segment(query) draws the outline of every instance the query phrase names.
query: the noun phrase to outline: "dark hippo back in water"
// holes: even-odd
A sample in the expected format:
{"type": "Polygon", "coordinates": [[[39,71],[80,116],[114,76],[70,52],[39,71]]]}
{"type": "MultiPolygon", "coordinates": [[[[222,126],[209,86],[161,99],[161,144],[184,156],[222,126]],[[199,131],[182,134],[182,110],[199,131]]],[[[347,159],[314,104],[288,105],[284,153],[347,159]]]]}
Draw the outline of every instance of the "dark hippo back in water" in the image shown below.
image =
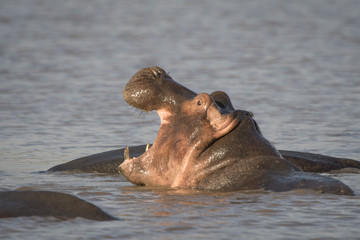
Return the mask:
{"type": "Polygon", "coordinates": [[[79,217],[92,220],[103,221],[115,220],[116,218],[113,217],[94,205],[90,203],[71,195],[58,192],[44,191],[0,191],[0,218],[6,218],[26,216],[35,216],[54,217],[62,219],[67,219],[79,217]]]}

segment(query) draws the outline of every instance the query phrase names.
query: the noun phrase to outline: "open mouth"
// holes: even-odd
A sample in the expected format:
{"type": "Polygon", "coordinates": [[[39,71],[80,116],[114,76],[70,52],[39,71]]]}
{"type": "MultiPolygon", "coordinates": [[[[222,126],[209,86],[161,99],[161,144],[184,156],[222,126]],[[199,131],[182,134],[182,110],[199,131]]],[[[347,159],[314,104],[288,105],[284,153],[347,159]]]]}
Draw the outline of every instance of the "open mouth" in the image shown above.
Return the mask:
{"type": "Polygon", "coordinates": [[[124,153],[124,161],[119,167],[119,171],[131,182],[138,185],[146,185],[177,186],[177,184],[172,185],[178,175],[195,162],[204,151],[207,150],[219,139],[236,129],[241,121],[243,113],[234,109],[231,104],[229,97],[223,92],[217,92],[210,94],[203,93],[198,94],[177,83],[161,69],[157,67],[143,69],[136,73],[124,89],[124,98],[128,104],[143,111],[147,111],[156,110],[161,122],[156,138],[153,145],[147,145],[142,155],[132,156],[128,148],[124,153]]]}
{"type": "MultiPolygon", "coordinates": [[[[228,111],[224,105],[220,102],[213,101],[213,105],[209,107],[208,112],[209,115],[213,114],[218,115],[217,119],[213,121],[212,126],[216,129],[216,133],[213,137],[215,140],[221,137],[226,135],[235,129],[240,124],[242,120],[242,116],[244,115],[243,111],[239,110],[232,111],[228,111]]],[[[172,123],[171,119],[173,115],[170,110],[164,109],[158,109],[156,111],[160,119],[160,126],[157,135],[158,137],[160,133],[160,129],[166,125],[171,125],[172,123]]],[[[128,163],[139,157],[143,157],[143,155],[152,150],[152,145],[158,145],[156,139],[154,144],[147,144],[142,155],[134,157],[131,157],[128,148],[124,153],[124,164],[128,163]]]]}

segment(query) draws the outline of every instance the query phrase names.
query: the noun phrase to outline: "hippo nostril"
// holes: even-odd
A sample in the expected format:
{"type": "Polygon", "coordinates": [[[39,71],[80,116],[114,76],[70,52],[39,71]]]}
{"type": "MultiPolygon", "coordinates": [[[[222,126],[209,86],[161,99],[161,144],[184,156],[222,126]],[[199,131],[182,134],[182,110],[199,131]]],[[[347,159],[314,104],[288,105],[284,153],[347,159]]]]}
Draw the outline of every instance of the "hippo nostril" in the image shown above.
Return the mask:
{"type": "Polygon", "coordinates": [[[202,105],[202,102],[199,100],[198,99],[197,105],[200,106],[202,105]]]}

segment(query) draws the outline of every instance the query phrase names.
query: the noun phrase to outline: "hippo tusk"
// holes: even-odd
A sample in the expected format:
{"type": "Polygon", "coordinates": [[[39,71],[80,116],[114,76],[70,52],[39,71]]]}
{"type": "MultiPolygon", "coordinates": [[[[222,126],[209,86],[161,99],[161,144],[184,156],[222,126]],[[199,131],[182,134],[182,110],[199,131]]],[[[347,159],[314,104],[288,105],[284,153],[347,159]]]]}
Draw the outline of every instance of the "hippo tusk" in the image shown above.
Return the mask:
{"type": "Polygon", "coordinates": [[[129,147],[127,145],[124,151],[124,160],[126,160],[130,159],[129,151],[129,147]]]}
{"type": "Polygon", "coordinates": [[[150,146],[149,142],[146,146],[145,152],[147,152],[149,150],[150,146]]]}

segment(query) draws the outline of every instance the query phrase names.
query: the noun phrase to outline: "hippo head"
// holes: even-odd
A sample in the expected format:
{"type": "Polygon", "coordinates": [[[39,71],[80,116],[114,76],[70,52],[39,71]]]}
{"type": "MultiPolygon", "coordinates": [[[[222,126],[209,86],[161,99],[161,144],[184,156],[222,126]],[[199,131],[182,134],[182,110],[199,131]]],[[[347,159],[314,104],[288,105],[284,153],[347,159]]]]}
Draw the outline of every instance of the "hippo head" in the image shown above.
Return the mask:
{"type": "Polygon", "coordinates": [[[143,68],[135,74],[124,89],[124,98],[131,105],[144,111],[156,110],[161,120],[159,132],[151,148],[136,158],[126,157],[125,161],[119,166],[119,171],[131,182],[138,185],[157,186],[176,188],[191,188],[205,190],[233,191],[237,190],[266,189],[277,191],[285,191],[297,188],[306,188],[323,191],[352,194],[352,190],[342,183],[332,179],[307,174],[285,159],[281,155],[262,135],[250,112],[234,109],[229,98],[224,92],[218,91],[211,94],[197,94],[174,81],[165,71],[157,67],[143,68]]]}
{"type": "MultiPolygon", "coordinates": [[[[229,99],[225,93],[221,92],[216,92],[211,95],[205,93],[197,94],[174,81],[164,70],[158,67],[151,67],[142,69],[134,75],[126,86],[123,93],[125,100],[131,105],[144,111],[156,110],[161,120],[160,128],[157,136],[151,148],[139,157],[125,160],[119,167],[119,171],[131,182],[138,185],[143,185],[177,187],[181,187],[185,184],[183,178],[185,172],[199,163],[201,154],[208,150],[215,142],[235,129],[241,120],[240,116],[244,116],[244,111],[235,111],[232,106],[229,99]]],[[[195,181],[186,181],[187,186],[188,184],[195,181]]]]}

